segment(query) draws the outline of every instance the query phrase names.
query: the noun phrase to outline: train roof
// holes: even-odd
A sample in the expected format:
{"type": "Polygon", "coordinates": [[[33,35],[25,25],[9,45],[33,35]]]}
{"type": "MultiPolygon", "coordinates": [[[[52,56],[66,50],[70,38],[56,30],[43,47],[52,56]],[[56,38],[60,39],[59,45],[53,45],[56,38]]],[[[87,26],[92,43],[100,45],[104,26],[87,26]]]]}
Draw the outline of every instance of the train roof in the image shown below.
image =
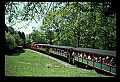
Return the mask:
{"type": "Polygon", "coordinates": [[[88,48],[84,48],[80,47],[76,48],[68,46],[63,46],[57,45],[43,44],[38,44],[36,45],[41,45],[53,47],[57,48],[70,49],[72,48],[74,50],[86,52],[94,54],[103,55],[113,56],[116,57],[116,51],[104,50],[96,49],[88,48]]]}
{"type": "Polygon", "coordinates": [[[80,48],[74,48],[74,50],[82,51],[87,52],[93,53],[96,54],[107,55],[116,57],[116,51],[104,50],[96,49],[88,48],[84,48],[78,47],[80,48]]]}
{"type": "Polygon", "coordinates": [[[35,44],[38,45],[42,45],[46,46],[50,44],[35,44]]]}
{"type": "Polygon", "coordinates": [[[62,46],[54,45],[50,45],[48,46],[59,48],[69,49],[72,48],[73,50],[84,51],[82,52],[87,52],[95,54],[107,55],[116,57],[116,51],[104,50],[97,49],[87,48],[83,48],[79,47],[77,48],[66,46],[62,46]]]}
{"type": "Polygon", "coordinates": [[[58,48],[62,48],[67,49],[73,48],[75,47],[63,46],[53,45],[49,45],[49,46],[58,48]]]}

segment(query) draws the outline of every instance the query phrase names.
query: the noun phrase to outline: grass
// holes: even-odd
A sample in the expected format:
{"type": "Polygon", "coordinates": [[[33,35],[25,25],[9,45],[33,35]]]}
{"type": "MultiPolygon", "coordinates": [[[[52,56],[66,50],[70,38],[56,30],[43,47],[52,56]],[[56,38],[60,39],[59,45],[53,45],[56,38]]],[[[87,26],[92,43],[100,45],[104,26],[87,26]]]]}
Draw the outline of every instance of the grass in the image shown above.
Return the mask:
{"type": "Polygon", "coordinates": [[[98,74],[95,70],[89,70],[81,68],[73,68],[65,67],[64,65],[60,63],[55,61],[56,60],[52,60],[46,57],[36,53],[29,50],[24,50],[21,52],[22,51],[17,51],[17,52],[11,55],[5,55],[5,76],[30,76],[37,77],[35,76],[39,77],[37,76],[44,77],[113,77],[111,76],[107,76],[102,74],[98,74]]]}

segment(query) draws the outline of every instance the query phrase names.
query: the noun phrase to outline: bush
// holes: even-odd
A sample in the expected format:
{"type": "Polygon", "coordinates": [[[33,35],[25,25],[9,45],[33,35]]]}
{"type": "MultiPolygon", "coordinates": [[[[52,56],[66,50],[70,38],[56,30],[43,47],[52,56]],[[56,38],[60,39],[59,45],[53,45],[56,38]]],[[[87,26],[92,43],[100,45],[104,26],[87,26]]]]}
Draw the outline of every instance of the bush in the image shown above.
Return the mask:
{"type": "Polygon", "coordinates": [[[13,49],[17,47],[17,44],[15,42],[15,38],[9,33],[11,32],[6,33],[8,32],[5,32],[6,45],[6,48],[13,49]]]}

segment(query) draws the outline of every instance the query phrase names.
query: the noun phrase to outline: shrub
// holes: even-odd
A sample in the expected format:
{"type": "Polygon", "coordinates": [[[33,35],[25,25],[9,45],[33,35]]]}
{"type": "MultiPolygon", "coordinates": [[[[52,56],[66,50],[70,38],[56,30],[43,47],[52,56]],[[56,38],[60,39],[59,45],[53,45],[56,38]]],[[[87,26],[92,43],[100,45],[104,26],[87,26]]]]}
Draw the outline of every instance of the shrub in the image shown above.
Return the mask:
{"type": "Polygon", "coordinates": [[[15,42],[15,38],[9,33],[11,32],[6,33],[8,32],[5,32],[6,45],[6,48],[13,49],[17,47],[17,44],[15,42]]]}

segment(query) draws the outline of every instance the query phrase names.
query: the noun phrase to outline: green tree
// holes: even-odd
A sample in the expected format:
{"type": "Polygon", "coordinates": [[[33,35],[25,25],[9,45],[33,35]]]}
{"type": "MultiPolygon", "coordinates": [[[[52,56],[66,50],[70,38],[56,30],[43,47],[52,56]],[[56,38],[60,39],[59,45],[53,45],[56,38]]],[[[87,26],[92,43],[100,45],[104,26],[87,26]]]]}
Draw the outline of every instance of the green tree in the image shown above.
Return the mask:
{"type": "MultiPolygon", "coordinates": [[[[8,14],[7,20],[10,22],[15,22],[11,20],[15,19],[13,18],[20,19],[20,21],[30,21],[35,20],[37,23],[36,19],[44,19],[42,20],[42,24],[40,27],[41,31],[32,31],[34,32],[29,35],[30,37],[28,38],[38,43],[47,43],[59,45],[64,45],[78,47],[86,47],[111,50],[116,50],[116,15],[115,4],[112,2],[37,2],[29,2],[23,3],[13,2],[9,2],[5,4],[6,9],[5,10],[5,14],[8,14]],[[19,9],[20,4],[21,5],[24,7],[21,9],[19,9]]],[[[22,37],[22,35],[19,36],[22,37]]]]}
{"type": "Polygon", "coordinates": [[[17,31],[16,31],[14,35],[13,36],[15,39],[15,43],[18,45],[20,45],[20,37],[17,31]]]}
{"type": "Polygon", "coordinates": [[[46,43],[46,42],[45,39],[46,41],[45,34],[46,33],[41,33],[41,32],[37,30],[33,30],[33,32],[29,34],[29,38],[33,41],[31,42],[42,43],[46,43]]]}
{"type": "Polygon", "coordinates": [[[18,46],[17,45],[15,42],[15,38],[9,33],[11,32],[6,33],[8,32],[5,32],[6,45],[5,47],[8,49],[13,49],[18,46]]]}

